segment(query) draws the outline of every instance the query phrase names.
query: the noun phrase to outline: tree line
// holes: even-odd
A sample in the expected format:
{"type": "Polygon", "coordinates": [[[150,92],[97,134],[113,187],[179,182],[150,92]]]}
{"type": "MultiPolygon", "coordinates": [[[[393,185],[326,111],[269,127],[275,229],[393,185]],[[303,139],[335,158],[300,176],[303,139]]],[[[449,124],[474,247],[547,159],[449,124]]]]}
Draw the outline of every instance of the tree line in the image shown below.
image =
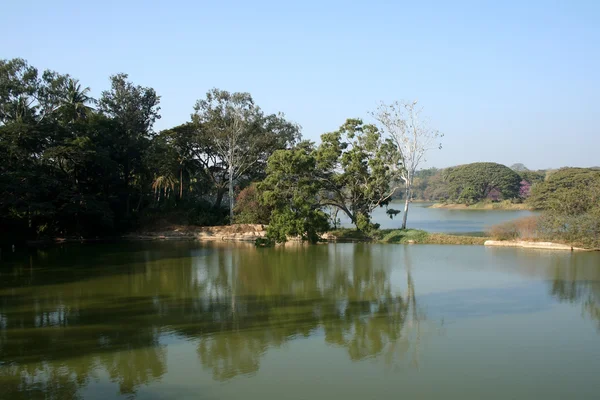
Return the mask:
{"type": "MultiPolygon", "coordinates": [[[[395,193],[402,191],[410,197],[415,174],[427,150],[440,146],[436,142],[441,135],[425,123],[415,102],[382,104],[372,115],[377,124],[364,123],[362,119],[348,119],[337,131],[323,134],[319,145],[302,140],[299,125],[286,119],[283,113],[266,114],[248,93],[211,89],[194,104],[189,121],[156,133],[153,126],[160,117],[160,96],[151,88],[133,84],[126,73],[110,76],[108,88],[96,100],[90,96],[90,89],[68,74],[47,70],[41,72],[22,59],[0,60],[0,153],[3,159],[0,169],[0,224],[4,241],[63,236],[104,236],[135,229],[157,220],[200,225],[215,225],[239,222],[270,223],[270,237],[279,242],[294,234],[314,241],[339,212],[345,213],[359,230],[374,229],[370,215],[376,207],[387,206],[395,193]]],[[[407,226],[408,200],[404,209],[403,227],[407,226]]]]}
{"type": "Polygon", "coordinates": [[[190,120],[184,124],[158,133],[153,130],[154,123],[160,118],[160,96],[151,88],[134,85],[125,73],[110,76],[110,87],[102,92],[99,99],[90,98],[90,90],[69,75],[46,70],[42,73],[22,59],[0,61],[0,151],[3,161],[0,167],[0,221],[3,233],[11,239],[67,235],[90,236],[103,235],[134,229],[145,217],[152,219],[159,213],[180,211],[190,223],[214,224],[227,222],[227,207],[222,204],[226,192],[231,200],[235,189],[263,176],[267,158],[275,150],[292,146],[299,138],[299,126],[286,120],[283,114],[265,114],[248,93],[234,93],[213,89],[195,104],[190,120]]]}
{"type": "MultiPolygon", "coordinates": [[[[469,205],[480,202],[489,201],[510,201],[516,203],[525,202],[530,195],[532,187],[543,181],[554,171],[550,170],[543,170],[531,171],[520,164],[516,164],[510,167],[501,164],[490,162],[475,162],[441,169],[433,167],[416,171],[411,200],[453,203],[457,203],[469,205]]],[[[398,197],[403,198],[400,192],[398,197]]]]}

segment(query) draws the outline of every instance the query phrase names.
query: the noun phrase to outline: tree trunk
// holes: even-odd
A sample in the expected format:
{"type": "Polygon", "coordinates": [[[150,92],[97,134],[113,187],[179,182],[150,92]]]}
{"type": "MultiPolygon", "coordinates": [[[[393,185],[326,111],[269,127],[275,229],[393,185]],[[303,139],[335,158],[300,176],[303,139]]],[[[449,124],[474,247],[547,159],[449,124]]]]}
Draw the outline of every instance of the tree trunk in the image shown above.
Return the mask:
{"type": "Polygon", "coordinates": [[[126,206],[125,215],[128,216],[130,215],[130,211],[131,197],[129,183],[130,185],[130,173],[129,164],[127,161],[124,166],[124,179],[126,194],[126,206]]]}
{"type": "Polygon", "coordinates": [[[230,219],[229,223],[233,225],[234,212],[233,214],[234,202],[234,193],[233,170],[233,166],[230,162],[229,169],[229,195],[230,215],[230,219]]]}
{"type": "Polygon", "coordinates": [[[181,167],[180,170],[180,186],[179,195],[179,199],[182,200],[183,188],[183,167],[181,167]]]}
{"type": "Polygon", "coordinates": [[[213,206],[216,210],[217,209],[221,207],[223,197],[225,192],[224,188],[219,188],[217,191],[217,196],[215,202],[213,206]]]}
{"type": "Polygon", "coordinates": [[[401,229],[406,229],[407,217],[408,212],[409,208],[410,196],[411,195],[410,190],[410,186],[406,185],[405,196],[405,204],[403,216],[403,220],[401,229]]]}

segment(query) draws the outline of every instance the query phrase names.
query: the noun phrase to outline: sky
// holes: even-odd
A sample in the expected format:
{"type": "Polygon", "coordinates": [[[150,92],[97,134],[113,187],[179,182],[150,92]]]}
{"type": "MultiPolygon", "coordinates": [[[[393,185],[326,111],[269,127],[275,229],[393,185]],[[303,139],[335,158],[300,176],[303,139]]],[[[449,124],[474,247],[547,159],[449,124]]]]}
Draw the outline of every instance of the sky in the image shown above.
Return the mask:
{"type": "Polygon", "coordinates": [[[97,97],[109,87],[109,75],[125,71],[135,84],[153,87],[161,97],[161,119],[155,124],[155,130],[165,129],[188,121],[195,102],[212,88],[251,93],[256,103],[268,113],[282,111],[289,119],[301,125],[303,137],[317,142],[320,134],[337,129],[347,118],[362,118],[370,123],[369,113],[382,101],[418,100],[432,127],[443,132],[442,149],[429,152],[426,166],[444,167],[478,161],[493,161],[505,164],[523,163],[531,169],[600,165],[600,1],[511,1],[390,1],[197,1],[26,1],[0,0],[0,59],[21,57],[40,70],[49,69],[73,75],[97,97]]]}

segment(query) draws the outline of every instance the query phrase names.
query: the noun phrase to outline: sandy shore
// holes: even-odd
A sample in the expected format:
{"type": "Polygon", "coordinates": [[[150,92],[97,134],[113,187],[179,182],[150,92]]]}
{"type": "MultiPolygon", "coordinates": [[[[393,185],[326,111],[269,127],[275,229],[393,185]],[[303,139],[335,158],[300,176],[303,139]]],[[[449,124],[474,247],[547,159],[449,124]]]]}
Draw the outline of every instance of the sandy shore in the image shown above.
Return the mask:
{"type": "Polygon", "coordinates": [[[206,241],[239,241],[254,242],[257,238],[262,238],[266,236],[266,226],[258,224],[238,224],[234,225],[201,227],[195,226],[173,226],[162,230],[154,231],[143,231],[131,233],[123,236],[123,238],[128,239],[150,240],[155,239],[188,239],[206,241]]]}
{"type": "Polygon", "coordinates": [[[558,243],[548,242],[517,241],[504,241],[488,240],[483,244],[486,246],[509,247],[516,247],[536,249],[560,250],[575,251],[590,251],[590,250],[582,248],[575,247],[568,245],[558,243]]]}

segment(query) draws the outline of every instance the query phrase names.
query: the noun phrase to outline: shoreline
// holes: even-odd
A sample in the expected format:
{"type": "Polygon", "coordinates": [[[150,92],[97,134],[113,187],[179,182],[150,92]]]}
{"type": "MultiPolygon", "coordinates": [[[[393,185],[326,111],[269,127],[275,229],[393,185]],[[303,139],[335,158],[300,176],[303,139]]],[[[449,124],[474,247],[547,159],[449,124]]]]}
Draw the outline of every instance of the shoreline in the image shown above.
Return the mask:
{"type": "Polygon", "coordinates": [[[556,250],[569,251],[597,251],[597,249],[587,249],[559,243],[549,242],[544,242],[524,241],[520,240],[508,241],[491,240],[487,240],[483,245],[490,247],[512,247],[534,249],[556,250]]]}
{"type": "Polygon", "coordinates": [[[460,210],[483,211],[495,210],[502,211],[536,211],[531,207],[522,203],[518,204],[514,204],[510,203],[509,204],[501,203],[477,203],[470,205],[461,204],[455,203],[435,203],[428,207],[431,208],[439,209],[460,210]]]}
{"type": "MultiPolygon", "coordinates": [[[[489,247],[508,247],[571,251],[596,251],[600,249],[587,249],[560,243],[511,240],[503,241],[493,239],[489,237],[465,236],[440,233],[431,233],[423,231],[409,229],[405,231],[399,230],[381,230],[370,236],[357,231],[348,229],[348,230],[329,231],[322,235],[323,243],[362,243],[385,244],[427,244],[450,245],[479,245],[489,247]]],[[[191,226],[175,226],[156,231],[139,231],[117,236],[102,238],[56,238],[52,239],[28,241],[26,245],[31,246],[49,244],[76,243],[92,243],[118,241],[148,241],[157,240],[161,241],[190,240],[204,242],[238,242],[253,243],[258,239],[266,238],[267,229],[266,225],[252,224],[240,224],[238,225],[203,227],[191,226]]],[[[299,238],[290,238],[288,242],[300,242],[299,238]]]]}

